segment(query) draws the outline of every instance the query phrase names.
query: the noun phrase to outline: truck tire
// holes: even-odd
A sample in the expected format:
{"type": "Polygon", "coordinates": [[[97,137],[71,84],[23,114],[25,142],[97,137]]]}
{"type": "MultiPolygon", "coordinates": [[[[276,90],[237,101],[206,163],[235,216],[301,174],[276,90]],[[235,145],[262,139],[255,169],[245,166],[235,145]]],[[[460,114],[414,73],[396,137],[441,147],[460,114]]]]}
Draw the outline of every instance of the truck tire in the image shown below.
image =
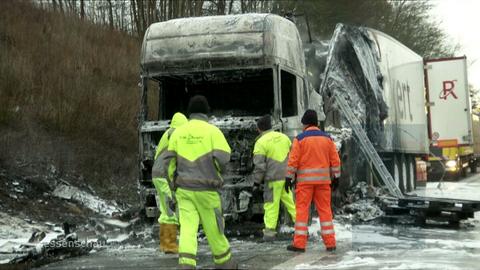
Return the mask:
{"type": "Polygon", "coordinates": [[[470,163],[470,169],[471,173],[477,173],[477,165],[478,165],[476,160],[470,163]]]}
{"type": "Polygon", "coordinates": [[[406,173],[407,177],[406,178],[407,181],[406,186],[407,192],[410,192],[414,190],[415,186],[415,160],[414,156],[410,155],[406,155],[406,173]]]}
{"type": "Polygon", "coordinates": [[[402,193],[405,193],[406,191],[405,187],[406,181],[406,174],[405,155],[403,154],[397,154],[397,158],[398,174],[399,179],[398,180],[398,185],[402,193]]]}
{"type": "Polygon", "coordinates": [[[462,178],[463,178],[467,177],[468,172],[467,171],[467,167],[463,168],[462,168],[460,173],[462,178]]]}
{"type": "Polygon", "coordinates": [[[462,176],[461,177],[462,172],[461,174],[461,169],[457,170],[457,171],[453,173],[453,180],[457,181],[461,181],[460,180],[462,176]]]}
{"type": "Polygon", "coordinates": [[[399,188],[400,186],[400,180],[401,176],[400,174],[401,168],[399,165],[400,162],[399,161],[398,154],[394,153],[393,156],[393,173],[392,175],[395,181],[395,183],[399,188]]]}
{"type": "Polygon", "coordinates": [[[468,167],[463,167],[463,160],[461,166],[459,173],[461,177],[461,178],[465,178],[467,176],[468,172],[467,169],[468,171],[468,167]]]}

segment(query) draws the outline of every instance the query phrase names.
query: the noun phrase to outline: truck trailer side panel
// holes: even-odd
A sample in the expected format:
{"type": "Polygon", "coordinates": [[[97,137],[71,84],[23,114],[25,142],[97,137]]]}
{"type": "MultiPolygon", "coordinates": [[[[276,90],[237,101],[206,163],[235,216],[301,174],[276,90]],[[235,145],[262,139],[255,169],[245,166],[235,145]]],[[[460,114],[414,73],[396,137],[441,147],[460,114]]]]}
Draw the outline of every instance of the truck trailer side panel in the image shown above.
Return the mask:
{"type": "Polygon", "coordinates": [[[384,122],[385,135],[382,147],[384,151],[393,152],[424,154],[428,153],[429,144],[427,134],[427,118],[425,108],[425,97],[423,71],[423,59],[417,54],[393,38],[381,32],[375,30],[369,29],[369,33],[371,37],[375,42],[377,46],[378,62],[383,78],[383,83],[384,99],[388,107],[388,116],[384,122]]]}
{"type": "Polygon", "coordinates": [[[426,60],[426,76],[428,83],[431,132],[430,136],[436,146],[441,141],[456,140],[459,145],[469,145],[473,143],[471,118],[471,110],[468,86],[466,64],[466,57],[432,60],[426,60]]]}
{"type": "Polygon", "coordinates": [[[435,179],[443,175],[456,177],[466,176],[469,165],[472,171],[476,171],[476,161],[473,149],[473,139],[470,98],[468,88],[466,61],[466,56],[461,57],[425,60],[425,79],[427,86],[429,101],[429,127],[431,142],[431,146],[430,169],[431,179],[435,179]]]}

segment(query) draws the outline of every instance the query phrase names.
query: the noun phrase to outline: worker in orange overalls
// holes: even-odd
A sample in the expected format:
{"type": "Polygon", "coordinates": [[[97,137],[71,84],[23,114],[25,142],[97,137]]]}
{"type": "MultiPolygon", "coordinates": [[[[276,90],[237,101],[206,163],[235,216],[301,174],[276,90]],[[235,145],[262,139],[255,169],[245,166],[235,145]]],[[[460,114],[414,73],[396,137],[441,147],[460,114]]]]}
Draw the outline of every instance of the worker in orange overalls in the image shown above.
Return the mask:
{"type": "Polygon", "coordinates": [[[336,248],[336,244],[334,228],[332,221],[331,200],[331,189],[330,185],[333,181],[337,182],[340,175],[340,160],[334,142],[328,134],[322,131],[317,127],[318,123],[317,113],[313,110],[307,110],[302,117],[301,121],[304,126],[304,132],[300,134],[294,139],[288,162],[285,189],[289,189],[296,185],[295,193],[296,203],[296,215],[295,230],[293,244],[288,246],[287,250],[299,252],[305,252],[308,234],[308,220],[310,206],[313,198],[320,219],[321,231],[320,233],[327,250],[333,252],[336,248]]]}

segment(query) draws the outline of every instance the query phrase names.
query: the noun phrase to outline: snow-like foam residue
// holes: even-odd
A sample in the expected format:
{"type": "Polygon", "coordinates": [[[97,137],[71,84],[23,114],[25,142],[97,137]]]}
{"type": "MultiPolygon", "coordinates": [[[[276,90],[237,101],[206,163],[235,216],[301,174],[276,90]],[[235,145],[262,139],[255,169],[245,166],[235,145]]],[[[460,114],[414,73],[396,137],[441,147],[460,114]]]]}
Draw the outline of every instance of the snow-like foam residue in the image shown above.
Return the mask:
{"type": "Polygon", "coordinates": [[[100,198],[82,190],[76,187],[63,184],[54,189],[53,196],[60,198],[74,201],[100,214],[107,216],[112,216],[112,214],[117,212],[121,212],[121,210],[115,202],[108,202],[100,198]]]}
{"type": "Polygon", "coordinates": [[[374,266],[378,266],[379,264],[374,258],[370,257],[354,257],[346,260],[342,260],[342,261],[331,264],[324,264],[314,265],[304,264],[300,264],[295,267],[295,269],[348,269],[354,267],[357,269],[363,269],[357,267],[365,267],[368,269],[374,266]]]}
{"type": "MultiPolygon", "coordinates": [[[[352,239],[352,226],[349,224],[345,224],[337,222],[334,219],[334,228],[336,235],[336,240],[352,239]]],[[[321,237],[319,237],[320,229],[320,222],[318,217],[314,217],[316,218],[312,218],[312,222],[310,226],[308,228],[309,234],[309,238],[312,239],[316,239],[321,237]]],[[[294,233],[294,227],[283,225],[282,225],[279,230],[280,233],[294,233]]]]}
{"type": "Polygon", "coordinates": [[[424,270],[425,269],[446,270],[452,270],[463,269],[452,265],[448,265],[437,263],[432,263],[412,262],[414,261],[406,263],[402,263],[396,266],[386,266],[379,269],[382,270],[401,270],[416,269],[420,269],[424,270]]]}
{"type": "Polygon", "coordinates": [[[41,231],[46,230],[46,227],[38,224],[32,224],[24,220],[17,217],[13,217],[6,213],[0,212],[0,241],[2,240],[14,238],[29,238],[34,230],[41,231]]]}
{"type": "Polygon", "coordinates": [[[459,250],[467,248],[474,249],[480,249],[480,241],[478,240],[465,240],[459,241],[455,240],[439,239],[424,239],[423,241],[428,244],[433,244],[440,245],[446,248],[454,249],[455,250],[459,250]]]}
{"type": "Polygon", "coordinates": [[[352,243],[376,243],[385,245],[386,244],[398,244],[406,242],[395,237],[379,234],[372,234],[371,232],[357,231],[353,231],[352,234],[352,243]]]}
{"type": "Polygon", "coordinates": [[[337,151],[340,151],[342,144],[346,141],[352,137],[352,130],[349,128],[336,128],[332,126],[327,126],[325,129],[326,132],[330,134],[330,135],[334,141],[337,151]]]}
{"type": "Polygon", "coordinates": [[[107,239],[107,243],[120,243],[124,242],[129,239],[129,235],[127,234],[121,234],[115,237],[116,238],[111,238],[107,239]]]}
{"type": "Polygon", "coordinates": [[[456,257],[460,255],[463,257],[472,257],[472,258],[476,257],[480,257],[480,253],[476,254],[464,249],[453,249],[443,248],[429,248],[425,249],[421,249],[421,253],[426,255],[430,255],[441,256],[441,255],[450,256],[454,253],[456,257]]]}

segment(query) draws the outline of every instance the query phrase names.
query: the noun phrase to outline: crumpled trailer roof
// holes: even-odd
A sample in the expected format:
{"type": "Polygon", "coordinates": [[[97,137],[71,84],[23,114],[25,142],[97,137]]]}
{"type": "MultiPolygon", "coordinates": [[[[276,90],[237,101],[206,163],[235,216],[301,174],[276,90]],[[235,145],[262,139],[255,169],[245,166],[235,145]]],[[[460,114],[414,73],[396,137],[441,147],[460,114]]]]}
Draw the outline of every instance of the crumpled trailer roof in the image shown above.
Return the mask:
{"type": "Polygon", "coordinates": [[[305,73],[304,55],[297,52],[302,52],[302,41],[294,23],[282,17],[271,14],[243,14],[235,15],[181,18],[152,24],[145,33],[141,54],[141,62],[142,74],[150,76],[159,76],[168,74],[189,73],[197,71],[229,70],[237,68],[273,67],[276,63],[289,68],[301,75],[305,73]]]}

